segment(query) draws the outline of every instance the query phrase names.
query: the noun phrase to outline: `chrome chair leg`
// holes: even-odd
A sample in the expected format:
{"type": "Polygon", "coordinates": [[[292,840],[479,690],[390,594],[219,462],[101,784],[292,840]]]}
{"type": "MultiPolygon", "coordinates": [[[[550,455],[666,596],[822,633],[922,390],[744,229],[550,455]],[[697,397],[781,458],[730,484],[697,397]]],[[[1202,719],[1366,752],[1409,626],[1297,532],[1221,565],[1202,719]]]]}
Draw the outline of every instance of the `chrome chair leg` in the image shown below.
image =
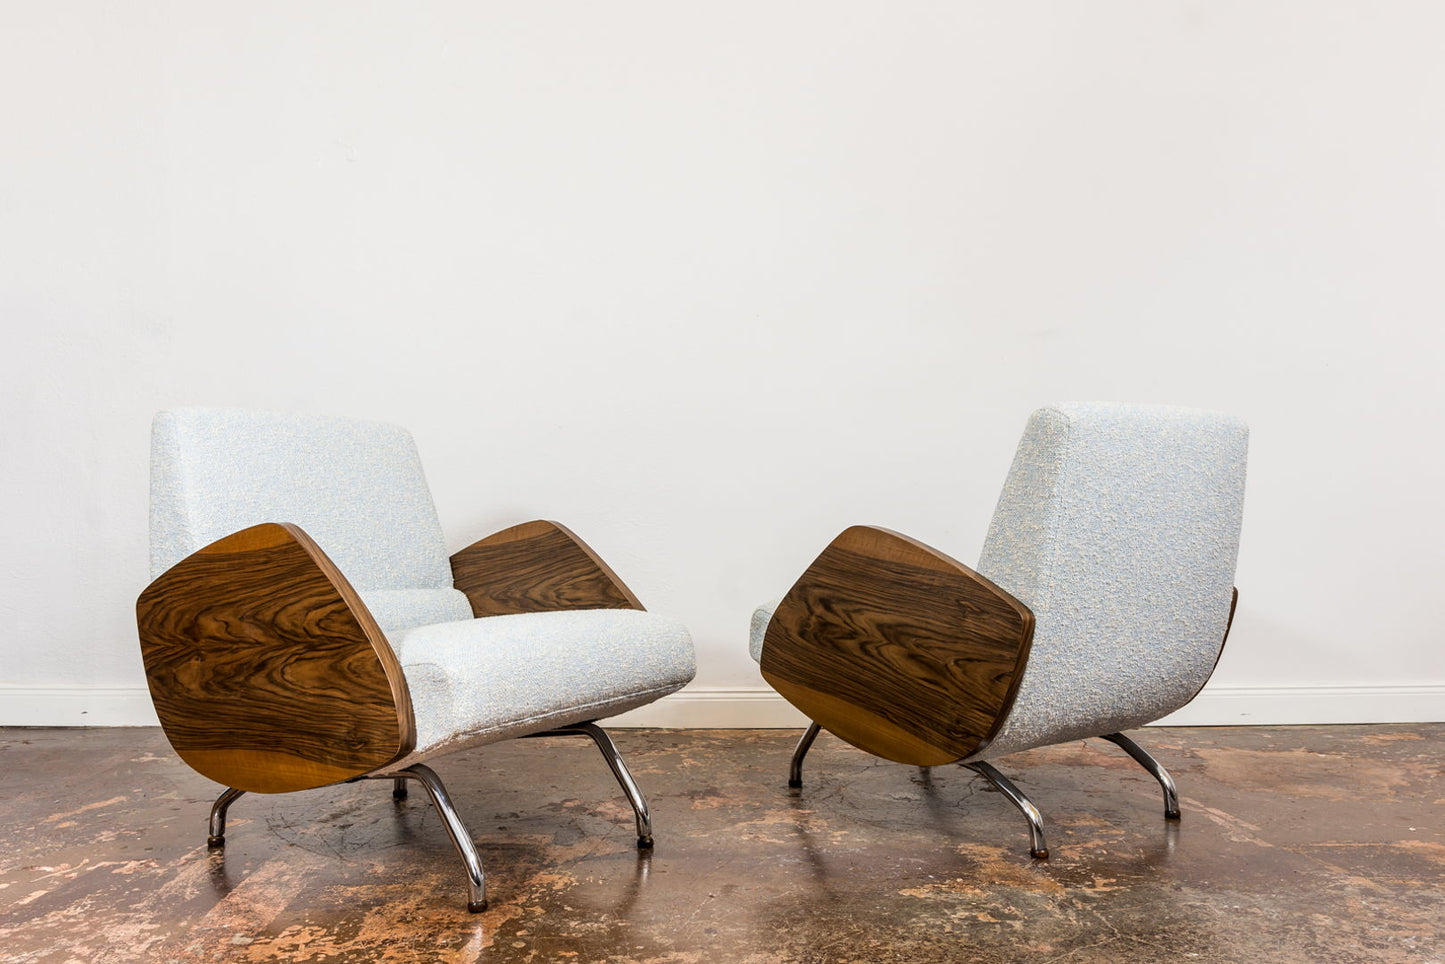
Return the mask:
{"type": "Polygon", "coordinates": [[[1175,783],[1166,769],[1146,751],[1122,733],[1104,734],[1102,738],[1114,743],[1120,747],[1155,778],[1163,790],[1165,809],[1165,819],[1178,821],[1181,817],[1175,783]]]}
{"type": "Polygon", "coordinates": [[[981,761],[963,765],[985,778],[1000,792],[1008,798],[1029,821],[1031,840],[1031,856],[1037,859],[1047,859],[1049,855],[1042,824],[1042,816],[1037,807],[1002,774],[989,763],[981,761]]]}
{"type": "Polygon", "coordinates": [[[440,778],[426,765],[419,763],[389,774],[373,776],[368,779],[394,779],[399,783],[407,778],[421,783],[439,814],[450,839],[465,864],[468,876],[468,911],[476,914],[488,908],[484,870],[476,846],[455,808],[440,778]]]}
{"type": "Polygon", "coordinates": [[[791,789],[802,789],[802,764],[805,757],[811,748],[821,729],[820,724],[812,721],[796,746],[790,762],[788,786],[791,789]]]}
{"type": "Polygon", "coordinates": [[[585,735],[591,738],[601,752],[635,812],[637,835],[637,845],[639,849],[651,849],[654,845],[649,807],[647,803],[615,745],[606,731],[593,722],[585,722],[535,734],[535,736],[562,735],[585,735]]]}
{"type": "Polygon", "coordinates": [[[209,822],[209,835],[207,841],[208,849],[224,849],[226,819],[229,806],[246,792],[233,788],[227,788],[218,796],[211,810],[209,822]]]}
{"type": "Polygon", "coordinates": [[[392,794],[394,799],[399,801],[407,799],[408,795],[407,779],[398,777],[394,781],[392,794]]]}

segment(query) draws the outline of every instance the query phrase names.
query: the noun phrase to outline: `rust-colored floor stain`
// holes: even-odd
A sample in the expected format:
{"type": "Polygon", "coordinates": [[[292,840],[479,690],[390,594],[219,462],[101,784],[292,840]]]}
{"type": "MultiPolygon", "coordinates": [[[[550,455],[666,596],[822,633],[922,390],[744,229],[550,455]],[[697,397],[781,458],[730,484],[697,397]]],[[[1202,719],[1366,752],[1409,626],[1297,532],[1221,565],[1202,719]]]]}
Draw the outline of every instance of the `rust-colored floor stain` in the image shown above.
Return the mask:
{"type": "Polygon", "coordinates": [[[0,730],[0,961],[18,962],[605,962],[609,964],[886,964],[890,962],[1267,962],[1445,964],[1445,725],[1143,730],[1135,736],[1175,774],[1184,821],[1166,824],[1156,783],[1113,746],[1095,740],[1015,755],[1000,766],[1044,810],[1052,858],[1030,860],[1025,823],[1005,799],[961,767],[918,769],[881,762],[824,735],[807,761],[801,795],[786,790],[787,759],[798,734],[780,731],[616,731],[615,736],[652,805],[658,847],[650,857],[635,850],[631,814],[599,755],[583,740],[518,741],[444,758],[435,764],[483,852],[492,903],[488,913],[466,914],[462,867],[423,795],[395,804],[384,781],[286,795],[244,797],[232,808],[224,856],[205,850],[207,809],[219,788],[188,771],[153,729],[0,730]]]}

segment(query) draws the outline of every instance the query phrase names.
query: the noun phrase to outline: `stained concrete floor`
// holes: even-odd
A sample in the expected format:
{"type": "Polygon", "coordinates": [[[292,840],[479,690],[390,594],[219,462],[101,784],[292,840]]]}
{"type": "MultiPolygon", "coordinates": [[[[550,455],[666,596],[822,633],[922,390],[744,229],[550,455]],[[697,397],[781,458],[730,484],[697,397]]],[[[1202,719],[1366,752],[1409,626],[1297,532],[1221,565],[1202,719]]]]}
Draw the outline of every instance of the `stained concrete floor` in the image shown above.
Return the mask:
{"type": "Polygon", "coordinates": [[[1026,825],[1004,798],[956,765],[927,771],[877,761],[824,734],[810,755],[800,796],[785,790],[786,764],[797,733],[781,731],[617,731],[616,738],[653,805],[658,848],[639,858],[629,810],[590,741],[568,737],[515,742],[444,758],[436,765],[478,841],[489,877],[491,910],[466,914],[462,868],[423,795],[394,805],[387,783],[371,782],[282,796],[244,797],[233,807],[225,856],[207,853],[204,821],[217,787],[184,768],[155,729],[0,729],[0,960],[11,962],[239,961],[538,962],[808,964],[958,961],[988,962],[1445,962],[1445,725],[1143,730],[1136,735],[1178,779],[1185,819],[1166,825],[1156,783],[1111,745],[1095,740],[1016,755],[1001,767],[1044,810],[1053,856],[1045,863],[1028,858],[1026,825]]]}

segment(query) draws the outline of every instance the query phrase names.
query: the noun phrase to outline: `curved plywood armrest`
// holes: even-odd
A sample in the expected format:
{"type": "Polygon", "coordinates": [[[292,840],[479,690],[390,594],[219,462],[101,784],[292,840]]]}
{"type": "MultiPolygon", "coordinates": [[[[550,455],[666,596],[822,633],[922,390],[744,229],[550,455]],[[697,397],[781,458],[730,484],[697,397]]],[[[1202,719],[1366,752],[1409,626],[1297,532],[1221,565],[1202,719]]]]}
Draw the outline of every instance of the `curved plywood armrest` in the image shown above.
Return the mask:
{"type": "Polygon", "coordinates": [[[589,546],[564,526],[554,522],[538,520],[514,526],[486,537],[451,556],[455,587],[469,598],[475,617],[576,609],[644,609],[639,600],[589,546]]]}
{"type": "Polygon", "coordinates": [[[267,523],[236,532],[190,555],[157,578],[137,599],[137,618],[143,659],[154,704],[167,737],[179,755],[199,773],[227,786],[252,792],[283,792],[322,786],[368,773],[410,752],[416,740],[409,694],[395,654],[356,592],[319,547],[296,525],[267,523]]]}
{"type": "Polygon", "coordinates": [[[833,734],[875,755],[914,765],[940,765],[968,757],[992,739],[1011,707],[1031,647],[1034,619],[1028,607],[970,568],[909,537],[877,527],[855,525],[836,537],[780,602],[767,628],[761,658],[761,673],[780,694],[833,734]]]}

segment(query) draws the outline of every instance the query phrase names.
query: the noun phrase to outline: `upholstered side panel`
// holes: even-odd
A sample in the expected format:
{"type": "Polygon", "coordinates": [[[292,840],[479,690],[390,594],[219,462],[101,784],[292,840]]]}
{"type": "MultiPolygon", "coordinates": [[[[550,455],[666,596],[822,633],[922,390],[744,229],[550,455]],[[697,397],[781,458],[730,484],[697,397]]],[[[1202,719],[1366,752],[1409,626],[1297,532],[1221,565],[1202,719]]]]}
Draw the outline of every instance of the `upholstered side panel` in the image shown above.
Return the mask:
{"type": "Polygon", "coordinates": [[[1229,614],[1242,517],[1247,443],[1247,427],[1236,418],[1209,412],[1154,406],[1091,403],[1061,405],[1039,410],[1028,423],[993,518],[977,570],[1028,605],[1037,619],[1032,652],[1011,712],[992,744],[974,759],[1140,726],[1186,704],[1208,679],[1217,659],[1229,614]]]}
{"type": "Polygon", "coordinates": [[[291,523],[302,526],[358,590],[451,588],[451,575],[443,535],[411,436],[401,427],[349,419],[228,409],[183,409],[160,413],[153,422],[151,494],[152,573],[155,577],[192,552],[232,532],[263,522],[291,523]]]}
{"type": "Polygon", "coordinates": [[[603,609],[502,615],[420,627],[392,638],[414,701],[417,736],[415,752],[392,765],[394,770],[448,752],[574,723],[611,716],[640,706],[682,688],[695,674],[694,652],[687,629],[675,619],[637,610],[603,609]]]}
{"type": "Polygon", "coordinates": [[[755,610],[751,619],[749,643],[751,656],[756,661],[760,661],[764,642],[769,624],[782,599],[781,598],[767,602],[755,610]]]}

